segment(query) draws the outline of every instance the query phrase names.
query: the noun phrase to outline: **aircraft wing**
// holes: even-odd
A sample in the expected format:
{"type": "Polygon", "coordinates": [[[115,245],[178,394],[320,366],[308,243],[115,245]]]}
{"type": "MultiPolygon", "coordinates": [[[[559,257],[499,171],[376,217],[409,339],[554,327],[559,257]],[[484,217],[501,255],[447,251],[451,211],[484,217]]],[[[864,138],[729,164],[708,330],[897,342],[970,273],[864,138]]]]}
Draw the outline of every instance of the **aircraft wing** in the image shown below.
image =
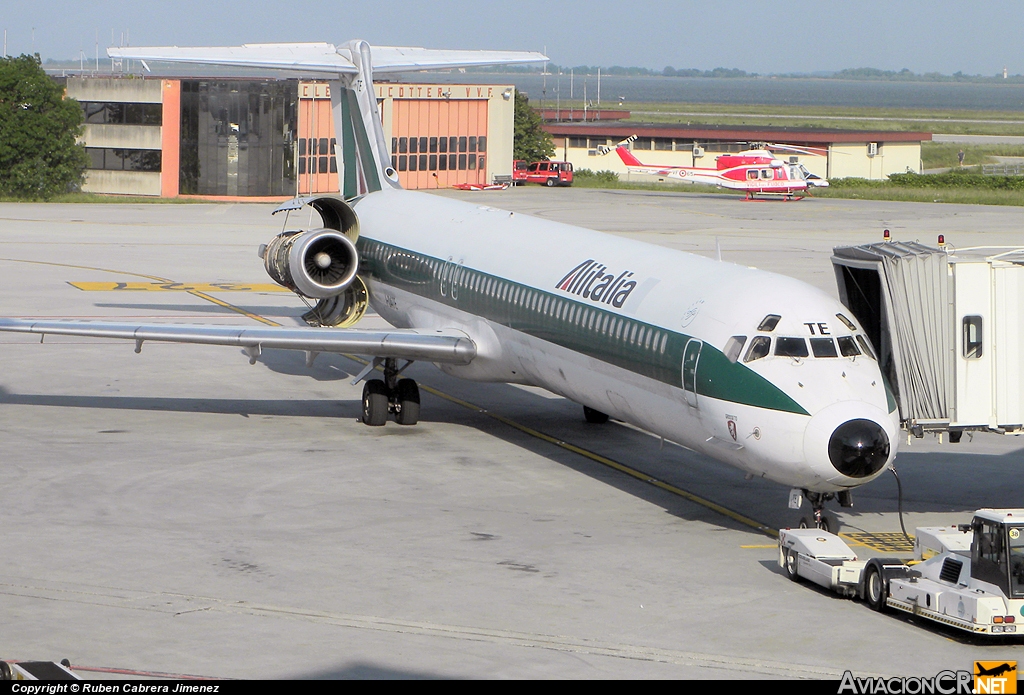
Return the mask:
{"type": "MultiPolygon", "coordinates": [[[[246,44],[230,47],[112,47],[107,49],[108,56],[112,58],[293,70],[317,71],[354,74],[358,71],[349,48],[328,43],[270,43],[266,44],[246,44]]],[[[411,47],[370,46],[374,73],[384,73],[445,68],[542,62],[548,59],[538,52],[456,50],[440,50],[411,47]]]]}
{"type": "Polygon", "coordinates": [[[152,341],[233,346],[245,348],[253,360],[264,348],[298,350],[319,353],[341,353],[463,365],[471,362],[476,355],[476,344],[464,334],[454,331],[426,331],[395,329],[386,331],[322,328],[259,327],[205,325],[201,324],[131,324],[127,323],[59,320],[25,320],[0,318],[0,331],[47,335],[45,334],[135,340],[137,352],[144,341],[152,341]]]}

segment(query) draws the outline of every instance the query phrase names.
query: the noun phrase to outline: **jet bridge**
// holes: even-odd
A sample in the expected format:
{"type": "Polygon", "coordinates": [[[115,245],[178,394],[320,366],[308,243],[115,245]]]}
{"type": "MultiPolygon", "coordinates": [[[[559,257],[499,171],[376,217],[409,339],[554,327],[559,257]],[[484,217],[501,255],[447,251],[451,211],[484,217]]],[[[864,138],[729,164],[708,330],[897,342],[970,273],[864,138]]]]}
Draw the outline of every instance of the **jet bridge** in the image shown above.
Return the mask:
{"type": "Polygon", "coordinates": [[[856,316],[874,345],[882,370],[892,388],[904,428],[920,437],[926,431],[949,431],[951,441],[956,442],[965,430],[983,430],[1001,433],[1021,433],[1024,420],[1024,247],[937,248],[914,242],[885,242],[834,249],[832,258],[841,302],[856,316]]]}

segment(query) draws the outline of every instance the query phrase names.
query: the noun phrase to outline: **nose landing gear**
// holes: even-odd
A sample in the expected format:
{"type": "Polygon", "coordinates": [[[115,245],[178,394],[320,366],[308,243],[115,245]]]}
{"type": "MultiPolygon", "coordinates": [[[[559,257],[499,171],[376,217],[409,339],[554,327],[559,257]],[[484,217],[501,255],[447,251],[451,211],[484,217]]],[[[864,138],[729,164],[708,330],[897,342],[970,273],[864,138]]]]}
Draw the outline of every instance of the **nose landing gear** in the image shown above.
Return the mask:
{"type": "Polygon", "coordinates": [[[803,490],[803,496],[810,502],[812,509],[812,517],[802,517],[799,522],[799,528],[815,528],[832,533],[837,533],[839,526],[838,519],[832,515],[826,513],[824,507],[826,502],[837,498],[841,507],[853,507],[852,493],[848,490],[837,493],[822,493],[803,490]]]}

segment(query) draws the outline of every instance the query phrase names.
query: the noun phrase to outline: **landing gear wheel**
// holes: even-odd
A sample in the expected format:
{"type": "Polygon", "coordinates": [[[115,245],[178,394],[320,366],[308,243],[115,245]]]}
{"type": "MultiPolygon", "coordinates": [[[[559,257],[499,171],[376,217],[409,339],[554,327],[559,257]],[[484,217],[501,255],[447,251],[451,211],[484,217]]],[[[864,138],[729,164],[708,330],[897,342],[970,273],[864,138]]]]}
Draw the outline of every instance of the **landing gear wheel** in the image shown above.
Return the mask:
{"type": "Polygon", "coordinates": [[[609,420],[609,416],[604,413],[585,406],[583,408],[586,421],[593,424],[604,424],[609,420]]]}
{"type": "Polygon", "coordinates": [[[418,422],[420,407],[420,396],[417,384],[414,379],[402,379],[397,382],[396,395],[396,406],[395,421],[401,425],[414,425],[418,422]]]}
{"type": "Polygon", "coordinates": [[[888,593],[888,587],[879,567],[875,564],[871,564],[866,568],[865,585],[865,598],[869,605],[875,610],[881,612],[886,611],[887,607],[886,601],[888,593]]]}
{"type": "Polygon", "coordinates": [[[797,571],[798,567],[798,557],[796,552],[791,549],[785,549],[785,560],[784,569],[786,576],[794,582],[798,582],[800,578],[797,571]]]}
{"type": "Polygon", "coordinates": [[[365,381],[362,398],[362,422],[369,426],[382,426],[386,424],[389,408],[388,389],[383,381],[375,379],[365,381]]]}
{"type": "Polygon", "coordinates": [[[548,187],[553,187],[557,185],[557,180],[554,178],[548,178],[544,184],[548,187]]]}
{"type": "Polygon", "coordinates": [[[803,529],[810,528],[810,524],[809,520],[805,517],[801,517],[798,524],[798,528],[803,529]]]}
{"type": "Polygon", "coordinates": [[[826,515],[822,514],[819,519],[815,523],[815,527],[825,532],[834,533],[834,528],[837,524],[826,515]]]}

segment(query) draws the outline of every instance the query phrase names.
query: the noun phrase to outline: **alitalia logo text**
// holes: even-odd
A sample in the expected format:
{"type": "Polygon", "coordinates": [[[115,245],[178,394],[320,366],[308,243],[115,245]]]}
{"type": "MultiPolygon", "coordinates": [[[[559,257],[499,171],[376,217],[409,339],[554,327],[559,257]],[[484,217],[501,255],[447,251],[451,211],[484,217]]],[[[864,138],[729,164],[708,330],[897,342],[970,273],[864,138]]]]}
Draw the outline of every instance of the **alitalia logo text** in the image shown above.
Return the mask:
{"type": "Polygon", "coordinates": [[[556,284],[556,288],[598,303],[608,304],[620,309],[637,284],[632,278],[633,272],[626,270],[616,273],[608,271],[608,267],[592,259],[588,259],[574,268],[556,284]]]}

